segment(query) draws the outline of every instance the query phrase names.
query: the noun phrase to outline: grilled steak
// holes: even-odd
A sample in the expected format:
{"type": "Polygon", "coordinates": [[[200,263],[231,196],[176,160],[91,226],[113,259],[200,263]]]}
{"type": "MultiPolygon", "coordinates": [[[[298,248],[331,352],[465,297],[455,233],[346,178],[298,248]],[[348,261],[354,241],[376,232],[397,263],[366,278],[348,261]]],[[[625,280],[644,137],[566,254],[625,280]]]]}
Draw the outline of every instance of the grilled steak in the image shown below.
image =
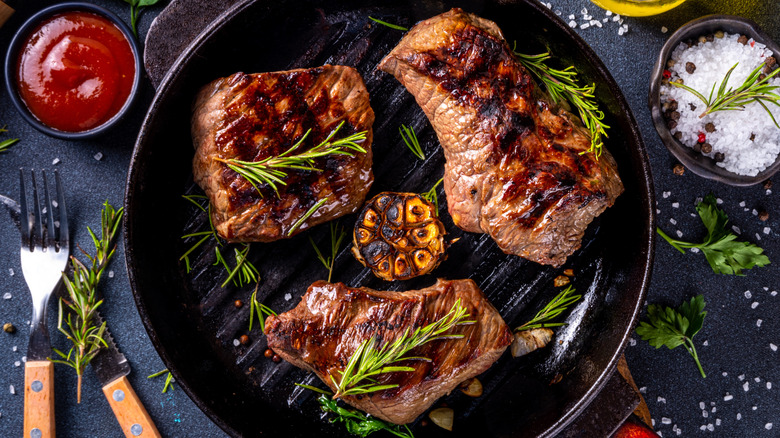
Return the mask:
{"type": "Polygon", "coordinates": [[[410,423],[442,396],[447,394],[463,381],[484,372],[497,360],[512,340],[510,329],[472,280],[439,280],[435,285],[425,289],[405,292],[390,292],[349,288],[340,283],[333,284],[319,281],[311,285],[297,307],[285,313],[267,318],[265,329],[269,347],[286,360],[299,367],[312,371],[336,392],[331,376],[340,381],[340,375],[353,352],[365,340],[375,336],[382,343],[395,341],[408,329],[410,333],[445,316],[459,298],[475,323],[457,326],[446,334],[463,334],[463,338],[435,340],[409,351],[409,355],[426,357],[432,361],[403,361],[393,365],[407,365],[415,368],[414,372],[385,373],[375,376],[380,384],[398,384],[398,387],[360,396],[344,396],[344,401],[374,416],[398,424],[410,423]]]}
{"type": "Polygon", "coordinates": [[[294,234],[316,225],[356,211],[362,204],[373,181],[371,144],[374,115],[369,103],[369,96],[359,72],[350,67],[325,65],[317,68],[255,74],[238,73],[214,81],[203,88],[196,97],[191,129],[196,152],[193,162],[194,179],[204,189],[211,203],[211,219],[219,235],[231,241],[271,241],[287,237],[294,224],[322,199],[328,200],[297,228],[294,234]],[[349,155],[329,155],[315,160],[315,167],[321,171],[286,169],[285,185],[277,183],[278,194],[267,184],[257,185],[257,189],[247,180],[218,160],[236,159],[244,161],[258,161],[281,154],[289,149],[311,128],[306,140],[290,154],[298,154],[320,144],[343,121],[333,141],[358,132],[367,131],[366,140],[360,145],[368,152],[349,155]]]}
{"type": "Polygon", "coordinates": [[[590,135],[577,117],[555,106],[549,97],[539,90],[530,75],[517,61],[496,24],[458,9],[453,10],[418,23],[380,63],[379,68],[393,75],[413,94],[434,127],[444,151],[446,160],[444,182],[449,211],[456,225],[467,231],[488,233],[504,252],[545,264],[559,266],[581,245],[581,239],[588,224],[614,202],[623,189],[613,157],[605,150],[597,160],[591,153],[580,154],[590,147],[590,135]]]}

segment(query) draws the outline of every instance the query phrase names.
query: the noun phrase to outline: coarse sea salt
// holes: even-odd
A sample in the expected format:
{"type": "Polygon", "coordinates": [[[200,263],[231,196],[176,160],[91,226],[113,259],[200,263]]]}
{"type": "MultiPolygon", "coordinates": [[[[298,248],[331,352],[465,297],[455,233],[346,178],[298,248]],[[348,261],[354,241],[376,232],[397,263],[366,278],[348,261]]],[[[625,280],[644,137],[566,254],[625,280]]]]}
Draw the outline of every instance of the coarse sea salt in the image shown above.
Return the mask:
{"type": "MultiPolygon", "coordinates": [[[[661,86],[662,102],[677,101],[677,111],[680,116],[675,127],[670,129],[672,134],[680,133],[680,141],[689,147],[693,147],[698,143],[699,135],[704,133],[706,140],[712,147],[712,152],[703,154],[713,159],[716,153],[723,153],[724,160],[716,164],[735,174],[754,176],[775,162],[780,151],[780,131],[762,105],[755,102],[746,105],[743,111],[717,111],[700,118],[705,104],[692,93],[682,88],[665,85],[661,86]],[[704,128],[707,123],[715,124],[715,132],[709,132],[704,128]]],[[[670,55],[675,64],[668,68],[672,80],[682,79],[685,85],[694,89],[707,96],[715,83],[717,89],[731,67],[738,64],[732,73],[728,85],[735,88],[744,82],[750,72],[761,65],[772,53],[766,46],[751,39],[748,44],[738,43],[738,34],[725,34],[723,38],[716,38],[710,42],[698,43],[690,48],[683,42],[670,55]],[[692,73],[688,73],[686,66],[688,62],[696,65],[692,73]]],[[[775,119],[780,118],[780,108],[767,104],[775,119]]],[[[771,85],[780,85],[780,78],[774,77],[767,82],[771,85]]]]}

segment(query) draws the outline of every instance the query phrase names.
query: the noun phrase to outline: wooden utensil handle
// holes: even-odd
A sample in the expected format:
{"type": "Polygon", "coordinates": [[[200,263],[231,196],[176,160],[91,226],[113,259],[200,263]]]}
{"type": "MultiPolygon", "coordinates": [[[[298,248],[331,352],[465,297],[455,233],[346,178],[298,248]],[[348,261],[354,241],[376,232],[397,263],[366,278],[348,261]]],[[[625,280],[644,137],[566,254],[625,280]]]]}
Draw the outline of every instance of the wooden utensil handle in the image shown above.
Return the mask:
{"type": "Polygon", "coordinates": [[[24,438],[55,438],[54,393],[54,363],[47,361],[28,361],[25,365],[24,410],[24,438]]]}
{"type": "Polygon", "coordinates": [[[14,12],[14,9],[9,6],[1,0],[0,1],[0,27],[4,26],[3,25],[10,17],[14,12]]]}
{"type": "Polygon", "coordinates": [[[135,438],[140,437],[144,438],[161,437],[153,421],[133,389],[127,377],[124,376],[103,387],[103,391],[126,437],[131,438],[135,438]]]}

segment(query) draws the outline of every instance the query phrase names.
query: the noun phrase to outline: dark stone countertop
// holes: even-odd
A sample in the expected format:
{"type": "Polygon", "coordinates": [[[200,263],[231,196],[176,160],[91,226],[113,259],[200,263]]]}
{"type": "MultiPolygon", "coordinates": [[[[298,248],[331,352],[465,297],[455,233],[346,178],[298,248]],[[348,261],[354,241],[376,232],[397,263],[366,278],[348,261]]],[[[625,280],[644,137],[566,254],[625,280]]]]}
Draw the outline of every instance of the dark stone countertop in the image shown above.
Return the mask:
{"type": "MultiPolygon", "coordinates": [[[[744,277],[714,275],[701,254],[680,254],[659,237],[648,301],[675,305],[702,292],[708,304],[704,327],[696,339],[698,352],[708,377],[701,379],[691,358],[681,349],[657,351],[639,339],[625,354],[638,386],[643,390],[660,433],[674,437],[673,424],[682,429],[682,436],[694,436],[701,426],[713,425],[716,437],[777,436],[780,424],[780,352],[771,350],[770,344],[780,345],[780,297],[770,293],[780,287],[780,272],[776,264],[746,272],[744,277]],[[766,423],[774,423],[774,430],[765,430],[766,423]],[[705,403],[706,418],[699,403],[705,403]],[[768,389],[769,381],[777,385],[768,389]]],[[[619,37],[617,24],[611,21],[602,28],[577,29],[580,34],[596,50],[621,86],[641,127],[651,161],[658,201],[659,225],[667,231],[681,230],[686,237],[697,238],[704,232],[699,219],[691,216],[696,198],[711,192],[723,200],[722,206],[746,238],[761,245],[774,262],[780,257],[780,202],[760,186],[737,188],[705,180],[687,171],[683,177],[672,174],[675,161],[659,141],[647,109],[648,80],[655,56],[668,35],[689,20],[711,13],[725,13],[752,18],[773,38],[780,40],[780,2],[759,0],[692,0],[665,14],[647,18],[624,18],[630,32],[619,37]],[[761,223],[751,210],[767,209],[771,219],[761,223]]],[[[86,247],[90,245],[86,226],[99,227],[99,211],[103,200],[121,207],[132,146],[153,90],[148,79],[130,116],[106,137],[90,141],[68,142],[46,137],[27,125],[11,105],[4,89],[0,93],[0,125],[8,124],[11,136],[23,139],[0,157],[0,194],[18,197],[18,167],[59,169],[67,187],[70,220],[75,229],[75,241],[86,247]]],[[[164,437],[221,437],[226,435],[199,410],[180,388],[162,394],[163,379],[149,380],[146,376],[164,368],[141,323],[129,289],[121,244],[102,286],[106,301],[103,311],[116,341],[133,366],[130,380],[164,437]]],[[[18,329],[15,335],[0,333],[0,388],[0,436],[17,436],[21,434],[24,366],[15,366],[26,353],[31,302],[20,268],[17,232],[8,218],[0,220],[0,293],[11,293],[11,299],[0,299],[0,323],[13,322],[18,329]],[[17,391],[13,396],[8,389],[12,384],[17,391]]],[[[57,427],[59,437],[123,437],[92,370],[85,371],[82,403],[75,404],[75,374],[64,366],[55,367],[57,427]]],[[[13,2],[18,11],[0,30],[0,53],[4,56],[13,32],[28,17],[48,2],[13,2]]],[[[573,13],[580,24],[583,7],[598,20],[606,13],[586,0],[549,0],[553,10],[560,10],[565,21],[573,13]]],[[[162,10],[163,5],[147,8],[141,15],[139,31],[142,42],[153,18],[162,10]]],[[[66,348],[63,336],[56,334],[56,305],[53,299],[49,307],[49,323],[55,348],[66,348]]],[[[129,6],[121,1],[94,0],[128,20],[129,6]]]]}

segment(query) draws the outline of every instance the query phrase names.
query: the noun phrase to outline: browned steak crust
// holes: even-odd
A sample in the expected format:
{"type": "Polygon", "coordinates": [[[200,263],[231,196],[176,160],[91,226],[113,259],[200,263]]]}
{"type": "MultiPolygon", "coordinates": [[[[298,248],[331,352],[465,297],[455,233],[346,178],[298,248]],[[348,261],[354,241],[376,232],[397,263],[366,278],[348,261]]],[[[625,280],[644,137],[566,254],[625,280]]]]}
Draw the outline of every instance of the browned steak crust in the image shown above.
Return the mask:
{"type": "Polygon", "coordinates": [[[328,198],[293,234],[357,210],[362,204],[373,181],[371,144],[374,113],[370,106],[368,93],[359,73],[351,67],[326,65],[316,68],[254,74],[237,73],[206,85],[197,95],[192,122],[192,137],[196,152],[193,162],[194,179],[208,195],[212,207],[211,218],[219,236],[232,241],[271,241],[287,237],[292,226],[320,200],[328,198]],[[342,122],[346,122],[334,139],[367,130],[367,137],[362,146],[368,153],[357,153],[353,156],[333,155],[317,159],[314,166],[323,171],[287,170],[286,186],[278,184],[279,196],[269,185],[259,185],[259,192],[244,178],[214,158],[257,161],[280,154],[290,148],[311,128],[308,138],[295,152],[299,153],[315,147],[342,122]]]}
{"type": "Polygon", "coordinates": [[[453,390],[458,384],[487,370],[500,356],[512,340],[511,332],[501,317],[472,280],[441,280],[427,289],[404,292],[384,292],[366,288],[352,289],[341,283],[334,284],[318,281],[311,285],[297,307],[285,313],[267,318],[265,329],[269,347],[286,360],[299,367],[312,371],[335,391],[330,375],[340,381],[340,374],[352,354],[362,342],[372,337],[378,337],[383,342],[392,342],[404,333],[429,324],[445,316],[459,298],[475,323],[456,327],[449,333],[462,334],[464,338],[435,340],[410,351],[409,355],[426,357],[432,361],[407,361],[396,364],[414,366],[415,372],[386,373],[377,377],[379,384],[398,384],[399,387],[358,397],[346,396],[344,401],[376,417],[399,424],[409,423],[431,406],[437,399],[453,390]]]}
{"type": "Polygon", "coordinates": [[[582,237],[588,224],[614,202],[623,189],[613,157],[606,149],[598,160],[590,153],[580,154],[590,147],[590,135],[578,118],[552,104],[550,98],[540,91],[531,76],[515,59],[500,30],[494,22],[454,9],[415,25],[380,64],[380,69],[393,75],[413,94],[432,124],[444,149],[446,161],[444,183],[449,211],[456,225],[467,231],[489,233],[504,252],[517,255],[544,264],[559,266],[580,246],[582,237]]]}

